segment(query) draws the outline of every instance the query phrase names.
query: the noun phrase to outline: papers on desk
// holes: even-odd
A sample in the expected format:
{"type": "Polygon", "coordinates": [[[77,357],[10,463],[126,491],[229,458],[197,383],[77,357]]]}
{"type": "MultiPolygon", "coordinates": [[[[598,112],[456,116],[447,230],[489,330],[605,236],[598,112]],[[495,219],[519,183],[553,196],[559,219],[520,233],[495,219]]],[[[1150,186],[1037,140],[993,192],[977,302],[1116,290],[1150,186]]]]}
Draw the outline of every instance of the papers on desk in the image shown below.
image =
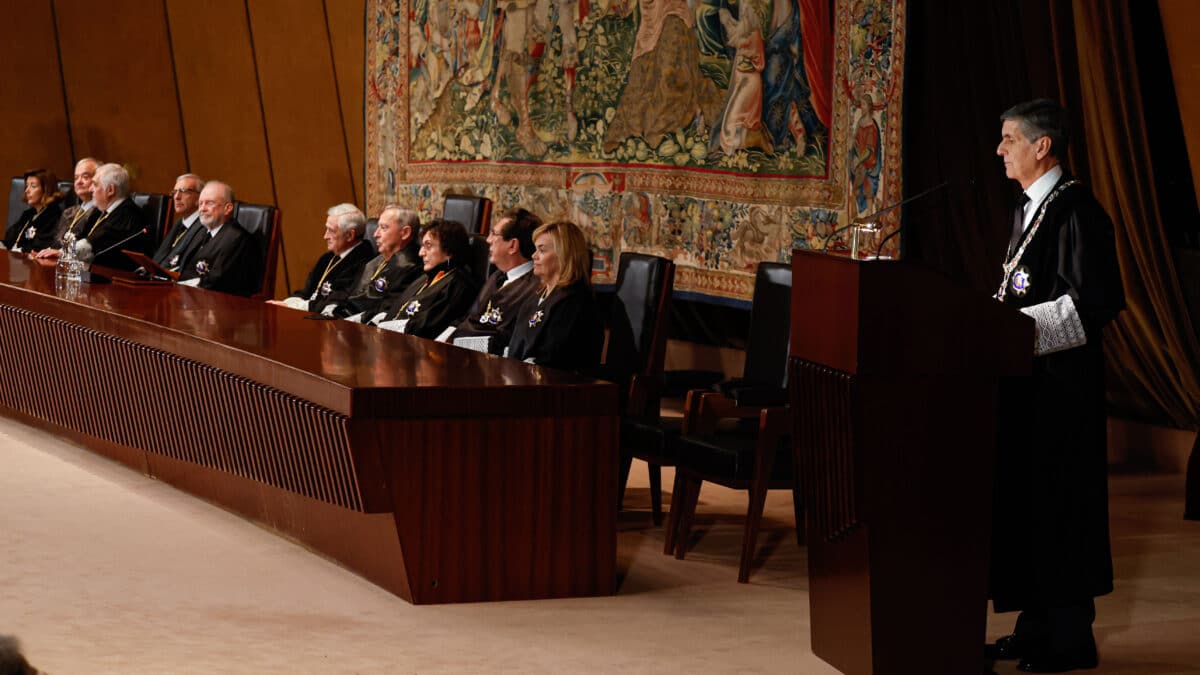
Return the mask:
{"type": "Polygon", "coordinates": [[[398,320],[384,321],[378,324],[379,328],[395,332],[403,333],[408,322],[407,318],[402,320],[398,320]]]}
{"type": "Polygon", "coordinates": [[[188,280],[179,282],[179,286],[180,285],[192,287],[199,287],[200,282],[200,278],[198,277],[188,280]]]}

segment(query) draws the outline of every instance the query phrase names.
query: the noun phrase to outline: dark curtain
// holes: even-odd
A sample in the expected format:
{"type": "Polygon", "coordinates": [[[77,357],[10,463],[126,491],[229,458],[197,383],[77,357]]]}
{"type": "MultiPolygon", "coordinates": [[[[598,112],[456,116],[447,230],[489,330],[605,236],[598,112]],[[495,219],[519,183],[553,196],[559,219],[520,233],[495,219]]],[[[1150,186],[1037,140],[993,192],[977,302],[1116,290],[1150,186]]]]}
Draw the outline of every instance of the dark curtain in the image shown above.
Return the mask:
{"type": "Polygon", "coordinates": [[[965,285],[994,293],[1009,232],[1008,218],[1018,187],[1006,178],[995,149],[999,139],[1000,112],[1016,102],[1042,97],[1060,99],[1072,114],[1073,142],[1068,169],[1089,183],[1114,220],[1129,307],[1108,332],[1106,349],[1110,374],[1110,401],[1117,400],[1116,414],[1145,417],[1145,410],[1130,410],[1131,402],[1151,403],[1157,417],[1181,427],[1195,427],[1200,420],[1200,389],[1196,369],[1200,358],[1157,208],[1152,163],[1148,153],[1127,4],[1123,1],[1056,0],[986,3],[910,2],[904,121],[904,186],[909,195],[950,179],[951,187],[905,208],[905,255],[936,268],[965,285]]]}

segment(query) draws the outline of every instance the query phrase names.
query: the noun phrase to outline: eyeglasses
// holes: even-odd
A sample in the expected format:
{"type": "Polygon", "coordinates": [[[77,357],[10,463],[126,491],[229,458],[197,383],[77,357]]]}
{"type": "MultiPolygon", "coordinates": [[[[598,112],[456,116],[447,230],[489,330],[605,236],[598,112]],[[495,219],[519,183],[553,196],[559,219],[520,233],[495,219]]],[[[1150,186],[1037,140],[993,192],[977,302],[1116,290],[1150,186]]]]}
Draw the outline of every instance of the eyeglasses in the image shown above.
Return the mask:
{"type": "Polygon", "coordinates": [[[199,190],[188,188],[184,188],[180,189],[175,189],[168,193],[172,196],[176,196],[184,194],[193,193],[198,193],[199,190]]]}

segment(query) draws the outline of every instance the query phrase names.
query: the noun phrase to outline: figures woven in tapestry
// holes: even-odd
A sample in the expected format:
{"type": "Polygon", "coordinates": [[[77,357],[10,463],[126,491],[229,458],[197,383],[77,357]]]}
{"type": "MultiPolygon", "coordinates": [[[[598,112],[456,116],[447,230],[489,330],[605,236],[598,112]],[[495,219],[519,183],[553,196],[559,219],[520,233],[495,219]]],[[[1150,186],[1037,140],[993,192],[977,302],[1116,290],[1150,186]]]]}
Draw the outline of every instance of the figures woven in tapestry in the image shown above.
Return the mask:
{"type": "MultiPolygon", "coordinates": [[[[903,0],[372,0],[368,15],[367,150],[368,209],[374,214],[387,203],[404,204],[430,216],[440,212],[444,194],[477,194],[494,200],[496,212],[519,205],[548,220],[570,219],[588,230],[594,251],[594,282],[612,283],[622,250],[662,255],[678,262],[676,290],[717,301],[748,301],[758,261],[789,261],[792,248],[820,248],[837,227],[899,199],[903,0]]],[[[897,227],[895,212],[883,217],[884,228],[897,227]]]]}

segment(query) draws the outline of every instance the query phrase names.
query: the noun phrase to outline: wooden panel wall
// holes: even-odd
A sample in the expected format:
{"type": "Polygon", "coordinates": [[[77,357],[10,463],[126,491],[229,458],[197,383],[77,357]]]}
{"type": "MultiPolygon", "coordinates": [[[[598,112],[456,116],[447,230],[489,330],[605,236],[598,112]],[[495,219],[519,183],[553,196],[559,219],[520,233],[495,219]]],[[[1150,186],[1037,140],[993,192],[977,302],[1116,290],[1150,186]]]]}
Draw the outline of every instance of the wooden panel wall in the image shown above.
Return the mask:
{"type": "Polygon", "coordinates": [[[1159,0],[1159,7],[1169,54],[1177,99],[1197,194],[1200,195],[1200,45],[1191,32],[1200,20],[1200,5],[1191,0],[1159,0]]]}
{"type": "MultiPolygon", "coordinates": [[[[93,0],[28,0],[11,6],[0,26],[0,122],[6,133],[0,148],[0,176],[12,176],[30,168],[45,167],[69,178],[76,158],[92,155],[131,167],[137,190],[163,192],[171,188],[175,176],[188,171],[229,182],[240,200],[278,204],[283,211],[286,258],[292,283],[298,285],[325,247],[320,237],[326,208],[342,201],[364,205],[363,94],[365,0],[114,0],[98,5],[93,0]]],[[[281,269],[276,293],[285,293],[286,281],[281,269]]]]}

